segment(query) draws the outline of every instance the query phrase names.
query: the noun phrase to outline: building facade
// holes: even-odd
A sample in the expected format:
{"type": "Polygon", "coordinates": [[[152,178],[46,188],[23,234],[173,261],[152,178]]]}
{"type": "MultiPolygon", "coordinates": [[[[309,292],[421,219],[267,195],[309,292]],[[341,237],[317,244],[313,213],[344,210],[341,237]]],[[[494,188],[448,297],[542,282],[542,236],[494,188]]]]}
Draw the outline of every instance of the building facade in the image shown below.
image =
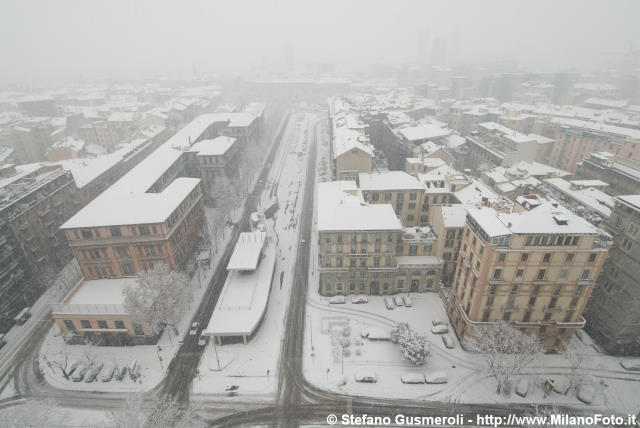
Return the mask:
{"type": "Polygon", "coordinates": [[[488,207],[469,209],[452,289],[447,299],[447,311],[457,334],[462,340],[475,326],[486,325],[503,320],[526,333],[539,335],[546,350],[563,349],[570,340],[575,330],[586,325],[582,315],[611,244],[607,234],[557,204],[546,202],[528,211],[516,213],[499,213],[488,207]]]}
{"type": "Polygon", "coordinates": [[[606,226],[614,238],[615,245],[611,250],[610,254],[598,279],[598,285],[588,306],[588,321],[587,328],[592,335],[608,352],[619,355],[640,355],[640,195],[617,196],[615,206],[606,226]]]}

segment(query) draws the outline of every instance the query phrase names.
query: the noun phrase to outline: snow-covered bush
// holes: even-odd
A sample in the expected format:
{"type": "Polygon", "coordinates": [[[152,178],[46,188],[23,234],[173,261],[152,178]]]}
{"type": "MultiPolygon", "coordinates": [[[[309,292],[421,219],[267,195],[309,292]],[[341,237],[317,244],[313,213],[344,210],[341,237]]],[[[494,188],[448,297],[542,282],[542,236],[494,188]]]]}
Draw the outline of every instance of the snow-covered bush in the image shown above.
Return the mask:
{"type": "Polygon", "coordinates": [[[421,365],[425,363],[427,358],[430,354],[429,342],[425,336],[420,335],[410,328],[407,322],[397,324],[392,330],[390,334],[392,342],[399,343],[403,356],[414,364],[421,365]]]}

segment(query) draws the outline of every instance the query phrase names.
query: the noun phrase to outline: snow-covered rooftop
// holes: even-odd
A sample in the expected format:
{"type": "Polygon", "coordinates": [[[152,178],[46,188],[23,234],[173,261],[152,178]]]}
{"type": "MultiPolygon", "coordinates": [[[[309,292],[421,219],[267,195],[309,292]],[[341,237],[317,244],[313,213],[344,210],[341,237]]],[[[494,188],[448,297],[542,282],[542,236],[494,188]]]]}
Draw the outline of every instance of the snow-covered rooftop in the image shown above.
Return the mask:
{"type": "Polygon", "coordinates": [[[205,156],[215,156],[224,155],[229,148],[236,142],[236,138],[225,136],[220,136],[213,139],[209,139],[200,141],[192,146],[190,150],[192,152],[196,152],[200,155],[205,156]]]}
{"type": "Polygon", "coordinates": [[[452,133],[450,129],[441,127],[435,124],[428,123],[426,124],[421,124],[410,127],[404,127],[399,129],[399,133],[407,140],[413,142],[418,141],[422,141],[435,138],[446,136],[452,133]]]}
{"type": "Polygon", "coordinates": [[[357,190],[354,181],[332,181],[318,184],[318,231],[378,230],[402,230],[402,224],[390,204],[368,204],[364,202],[360,194],[356,194],[357,190]]]}
{"type": "Polygon", "coordinates": [[[138,287],[137,277],[124,277],[118,278],[91,280],[85,280],[77,287],[77,291],[64,301],[65,304],[78,305],[93,305],[97,304],[106,305],[122,305],[124,302],[124,296],[123,292],[126,287],[138,287]]]}
{"type": "Polygon", "coordinates": [[[413,176],[403,171],[382,171],[384,172],[360,173],[359,178],[360,189],[364,191],[373,190],[371,191],[390,190],[423,190],[424,186],[413,176]]]}
{"type": "Polygon", "coordinates": [[[544,181],[554,189],[573,199],[573,200],[586,206],[607,217],[611,214],[611,210],[615,204],[613,197],[593,187],[588,187],[580,189],[571,189],[571,182],[570,182],[561,178],[555,178],[551,179],[547,179],[544,181]]]}
{"type": "Polygon", "coordinates": [[[640,195],[620,195],[616,197],[626,203],[631,205],[640,210],[640,195]]]}
{"type": "Polygon", "coordinates": [[[235,246],[227,267],[228,271],[237,270],[244,271],[253,270],[257,267],[260,255],[265,242],[266,234],[265,232],[245,232],[241,233],[235,246]]]}
{"type": "Polygon", "coordinates": [[[445,228],[463,228],[466,222],[467,210],[468,209],[476,206],[467,204],[454,204],[452,205],[442,206],[441,209],[442,217],[445,228]]]}

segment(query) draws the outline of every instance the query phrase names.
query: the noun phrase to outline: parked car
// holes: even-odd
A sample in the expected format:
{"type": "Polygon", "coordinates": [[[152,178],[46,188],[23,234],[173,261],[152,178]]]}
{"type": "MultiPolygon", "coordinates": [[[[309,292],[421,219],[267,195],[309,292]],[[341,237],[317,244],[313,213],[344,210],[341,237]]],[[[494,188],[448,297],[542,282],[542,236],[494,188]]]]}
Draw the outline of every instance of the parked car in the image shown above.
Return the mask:
{"type": "Polygon", "coordinates": [[[368,299],[367,296],[363,295],[356,295],[358,296],[354,296],[351,298],[351,302],[354,304],[361,304],[368,303],[368,299]]]}
{"type": "Polygon", "coordinates": [[[403,306],[404,304],[403,297],[401,296],[394,296],[393,301],[394,301],[396,306],[403,306]]]}
{"type": "Polygon", "coordinates": [[[443,334],[448,333],[448,326],[446,325],[437,325],[431,328],[431,333],[434,334],[443,334]]]}
{"type": "Polygon", "coordinates": [[[346,299],[345,296],[339,295],[338,296],[334,296],[329,299],[329,303],[332,304],[342,304],[346,303],[346,299]]]}
{"type": "Polygon", "coordinates": [[[433,327],[434,326],[443,325],[447,326],[448,324],[448,322],[443,320],[437,319],[432,320],[432,322],[433,327]]]}
{"type": "Polygon", "coordinates": [[[5,335],[4,334],[0,334],[0,350],[6,343],[6,341],[4,339],[5,335]]]}
{"type": "Polygon", "coordinates": [[[199,323],[197,322],[193,322],[189,331],[189,335],[196,335],[198,331],[199,325],[199,323]]]}
{"type": "Polygon", "coordinates": [[[109,382],[113,378],[117,368],[113,363],[109,364],[109,362],[104,368],[102,371],[101,377],[101,381],[104,382],[109,382]]]}
{"type": "Polygon", "coordinates": [[[88,369],[87,365],[81,364],[74,371],[72,376],[71,377],[74,382],[81,382],[83,379],[88,369]]]}
{"type": "Polygon", "coordinates": [[[442,371],[432,371],[434,372],[429,372],[424,375],[425,379],[426,384],[443,384],[448,382],[448,379],[446,373],[442,371]]]}
{"type": "Polygon", "coordinates": [[[384,297],[384,303],[385,305],[388,310],[393,310],[395,307],[395,305],[392,298],[387,296],[388,297],[384,297]]]}
{"type": "Polygon", "coordinates": [[[442,337],[442,341],[443,343],[446,348],[450,349],[455,347],[455,343],[452,337],[448,334],[444,334],[440,337],[442,337]]]}
{"type": "Polygon", "coordinates": [[[125,378],[127,370],[127,366],[123,365],[118,370],[117,368],[114,374],[116,379],[116,380],[121,381],[125,378]]]}
{"type": "Polygon", "coordinates": [[[412,307],[412,299],[408,296],[403,296],[404,306],[408,307],[412,307]]]}
{"type": "Polygon", "coordinates": [[[198,341],[198,345],[201,346],[205,346],[208,340],[208,336],[201,334],[198,341]]]}
{"type": "Polygon", "coordinates": [[[31,307],[24,307],[13,319],[15,324],[20,325],[24,324],[31,316],[30,311],[31,307]]]}
{"type": "Polygon", "coordinates": [[[421,373],[405,373],[401,375],[401,381],[406,384],[424,384],[425,382],[425,378],[423,374],[421,373]]]}
{"type": "Polygon", "coordinates": [[[103,367],[103,363],[96,363],[89,368],[84,378],[85,383],[90,383],[96,380],[97,377],[103,367]]]}
{"type": "Polygon", "coordinates": [[[356,382],[367,383],[376,383],[377,381],[377,376],[375,373],[371,372],[359,372],[354,375],[356,382]]]}

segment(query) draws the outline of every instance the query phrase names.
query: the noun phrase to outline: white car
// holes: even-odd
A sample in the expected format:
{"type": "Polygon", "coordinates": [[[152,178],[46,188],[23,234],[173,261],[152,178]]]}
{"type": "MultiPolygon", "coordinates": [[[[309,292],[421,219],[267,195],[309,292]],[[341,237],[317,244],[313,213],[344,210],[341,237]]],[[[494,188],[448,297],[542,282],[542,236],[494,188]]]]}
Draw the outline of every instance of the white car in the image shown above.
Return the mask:
{"type": "Polygon", "coordinates": [[[346,299],[345,296],[339,295],[338,295],[330,298],[329,301],[330,304],[344,304],[346,303],[346,299]]]}
{"type": "Polygon", "coordinates": [[[354,304],[361,304],[368,303],[368,299],[367,296],[363,295],[356,295],[358,296],[354,296],[351,298],[351,302],[354,304]]]}
{"type": "Polygon", "coordinates": [[[392,310],[396,307],[392,298],[387,296],[388,297],[384,297],[384,303],[387,309],[390,310],[392,310]]]}
{"type": "Polygon", "coordinates": [[[406,307],[412,307],[412,300],[409,296],[404,296],[403,298],[405,308],[406,307]]]}
{"type": "Polygon", "coordinates": [[[196,335],[198,331],[199,325],[199,323],[198,322],[193,322],[189,331],[189,335],[196,335]]]}
{"type": "Polygon", "coordinates": [[[448,324],[448,322],[443,320],[437,319],[432,320],[432,322],[433,327],[434,326],[443,325],[447,326],[448,324]]]}
{"type": "Polygon", "coordinates": [[[443,343],[446,348],[450,349],[455,347],[455,343],[452,337],[448,334],[444,334],[440,337],[442,337],[442,341],[443,343]]]}
{"type": "Polygon", "coordinates": [[[441,371],[435,371],[433,372],[429,372],[424,375],[425,379],[426,384],[443,384],[448,382],[447,376],[445,372],[441,371]]]}
{"type": "Polygon", "coordinates": [[[356,382],[365,383],[376,383],[377,381],[377,376],[375,373],[371,372],[362,372],[354,374],[354,377],[356,381],[356,382]]]}
{"type": "Polygon", "coordinates": [[[446,325],[437,325],[431,328],[431,333],[434,334],[443,334],[448,333],[448,326],[446,325]]]}
{"type": "Polygon", "coordinates": [[[206,336],[203,334],[199,336],[198,345],[201,346],[205,346],[208,340],[208,336],[206,336]]]}
{"type": "Polygon", "coordinates": [[[401,379],[402,383],[407,384],[424,384],[425,382],[425,378],[423,374],[421,373],[405,373],[401,375],[401,379]]]}
{"type": "Polygon", "coordinates": [[[395,296],[393,299],[395,303],[396,306],[403,306],[404,304],[403,297],[401,296],[395,296]]]}

